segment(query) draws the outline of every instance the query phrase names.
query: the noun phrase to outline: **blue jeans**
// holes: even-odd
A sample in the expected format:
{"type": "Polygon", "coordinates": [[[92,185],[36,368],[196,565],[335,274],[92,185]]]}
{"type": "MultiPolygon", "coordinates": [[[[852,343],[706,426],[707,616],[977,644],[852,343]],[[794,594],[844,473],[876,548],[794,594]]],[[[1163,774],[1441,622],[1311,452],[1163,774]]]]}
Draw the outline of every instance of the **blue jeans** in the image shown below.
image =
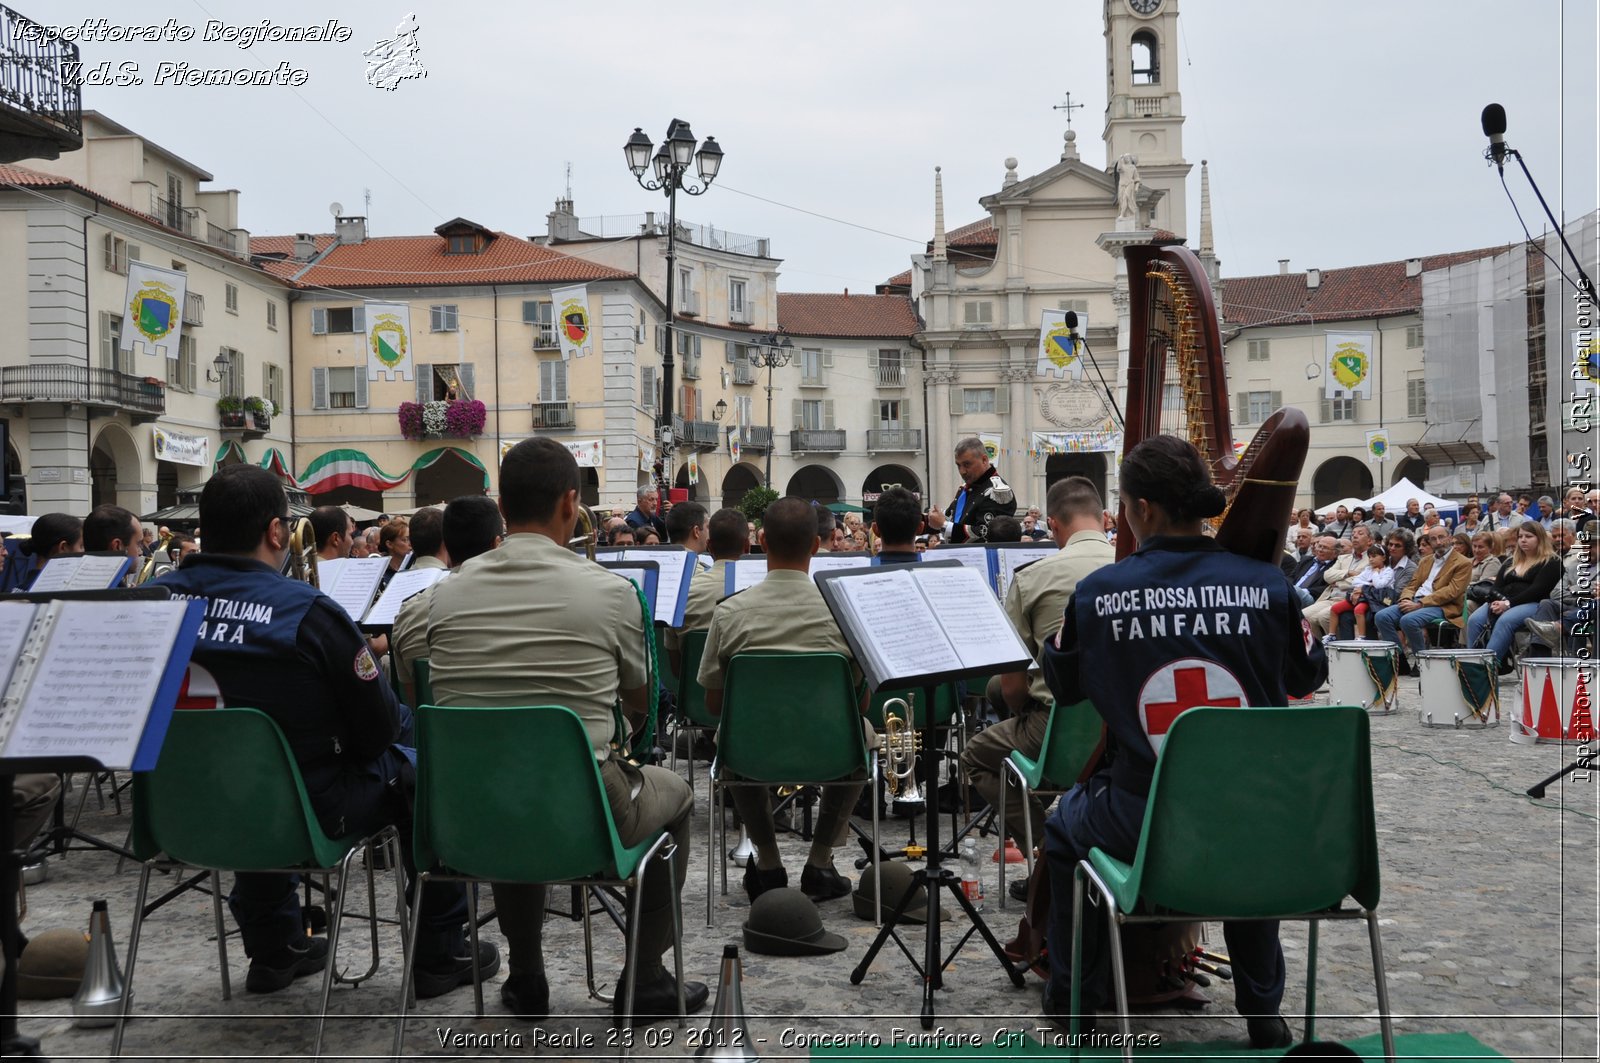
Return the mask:
{"type": "Polygon", "coordinates": [[[1497,617],[1487,605],[1476,610],[1469,618],[1467,627],[1468,645],[1474,647],[1482,645],[1487,630],[1487,647],[1497,655],[1497,659],[1504,658],[1509,654],[1515,634],[1522,629],[1524,621],[1533,618],[1537,612],[1539,603],[1529,603],[1508,608],[1497,617]]]}
{"type": "Polygon", "coordinates": [[[1403,647],[1409,646],[1412,654],[1427,648],[1426,629],[1428,624],[1445,616],[1442,607],[1425,606],[1403,613],[1398,603],[1376,612],[1375,621],[1379,638],[1403,647]],[[1396,629],[1405,635],[1405,642],[1403,646],[1396,629]]]}

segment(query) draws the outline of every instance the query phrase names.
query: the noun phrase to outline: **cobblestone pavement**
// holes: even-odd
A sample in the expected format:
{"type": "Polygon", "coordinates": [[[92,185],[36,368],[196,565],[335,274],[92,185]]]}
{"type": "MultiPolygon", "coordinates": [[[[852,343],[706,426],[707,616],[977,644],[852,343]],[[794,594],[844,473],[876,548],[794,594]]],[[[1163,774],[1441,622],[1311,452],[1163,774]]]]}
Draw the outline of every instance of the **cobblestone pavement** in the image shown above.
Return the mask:
{"type": "MultiPolygon", "coordinates": [[[[1374,787],[1383,875],[1382,934],[1397,1032],[1465,1030],[1515,1060],[1597,1058],[1600,990],[1597,956],[1600,783],[1570,778],[1536,802],[1521,791],[1568,762],[1572,748],[1510,744],[1507,725],[1473,731],[1420,727],[1418,681],[1403,678],[1398,712],[1372,719],[1374,787]]],[[[221,1000],[208,896],[190,891],[161,910],[146,927],[135,982],[139,1019],[128,1028],[126,1052],[146,1059],[301,1058],[309,1053],[318,989],[316,977],[264,998],[242,993],[245,959],[235,937],[229,941],[235,999],[221,1000]]],[[[803,1058],[807,1037],[848,1035],[890,1041],[919,1036],[921,982],[891,944],[856,987],[848,979],[875,934],[844,899],[821,905],[826,925],[850,942],[845,952],[815,958],[780,958],[744,953],[744,999],[755,1049],[765,1058],[803,1058]]],[[[473,1019],[471,987],[425,1002],[408,1026],[406,1052],[427,1057],[543,1055],[555,1058],[608,1055],[608,1008],[585,993],[581,924],[553,916],[544,934],[555,1017],[538,1027],[510,1018],[499,1003],[498,978],[485,988],[486,1017],[473,1019]]],[[[997,1034],[1037,1036],[1040,982],[1016,990],[975,937],[951,963],[937,997],[937,1029],[945,1035],[989,1043],[997,1034]]],[[[92,898],[107,897],[120,958],[125,963],[137,871],[115,872],[115,857],[88,852],[49,860],[49,880],[29,890],[25,930],[86,925],[92,898]]],[[[1325,924],[1319,941],[1318,1033],[1325,1037],[1355,1037],[1378,1031],[1365,932],[1360,923],[1325,924]]],[[[386,926],[382,969],[367,985],[335,989],[325,1057],[384,1057],[389,1051],[398,984],[398,937],[386,926]]],[[[733,868],[729,896],[717,898],[717,926],[705,929],[705,772],[697,771],[698,804],[684,908],[688,976],[713,983],[724,944],[737,943],[748,906],[733,868]]],[[[102,1058],[110,1051],[110,1030],[74,1028],[61,1002],[24,1002],[22,1025],[55,1059],[102,1058]]],[[[1244,1038],[1226,983],[1208,989],[1214,1003],[1201,1013],[1155,1012],[1135,1017],[1135,1027],[1175,1041],[1244,1038]]],[[[1282,933],[1290,976],[1285,1011],[1298,1034],[1305,995],[1305,925],[1288,923],[1282,933]]],[[[635,1055],[654,1058],[693,1056],[694,1021],[687,1031],[664,1025],[635,1033],[635,1055]]],[[[1021,905],[999,910],[994,865],[988,865],[988,919],[1002,941],[1014,934],[1021,905]]],[[[91,794],[82,826],[92,833],[120,842],[128,819],[98,810],[91,794]]],[[[620,937],[603,931],[596,971],[607,980],[620,968],[620,937]]],[[[804,862],[804,843],[787,837],[784,852],[792,877],[804,862]]],[[[887,846],[903,845],[907,821],[891,819],[884,828],[887,846]]],[[[349,923],[347,942],[365,967],[363,928],[349,923]]],[[[967,927],[959,915],[942,925],[946,950],[967,927]]],[[[1520,703],[1520,686],[1501,688],[1506,713],[1520,703]]],[[[920,958],[923,938],[915,927],[903,937],[920,958]]],[[[837,861],[846,874],[859,850],[851,845],[837,861]]],[[[380,882],[379,911],[392,911],[392,901],[380,882]]]]}

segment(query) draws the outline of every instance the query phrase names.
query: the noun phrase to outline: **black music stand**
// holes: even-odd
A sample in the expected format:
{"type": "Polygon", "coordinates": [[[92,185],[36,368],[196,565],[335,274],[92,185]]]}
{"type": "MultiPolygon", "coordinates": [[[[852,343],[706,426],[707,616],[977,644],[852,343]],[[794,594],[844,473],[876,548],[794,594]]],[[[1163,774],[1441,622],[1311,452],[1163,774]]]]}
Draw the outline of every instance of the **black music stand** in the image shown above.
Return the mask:
{"type": "MultiPolygon", "coordinates": [[[[4,977],[0,981],[0,1057],[42,1057],[39,1039],[21,1033],[18,1027],[17,988],[17,963],[21,930],[17,913],[21,871],[25,854],[16,850],[11,796],[15,775],[29,772],[64,773],[110,770],[98,760],[84,755],[37,758],[0,758],[0,793],[4,798],[4,807],[0,809],[0,908],[0,941],[5,961],[4,977]]],[[[36,603],[57,600],[161,601],[170,597],[166,589],[153,587],[136,589],[15,595],[10,598],[36,603]]],[[[114,852],[124,851],[83,834],[83,838],[114,852]]],[[[197,625],[201,612],[197,602],[194,616],[197,625]]],[[[188,663],[188,649],[183,652],[183,663],[188,663]]],[[[164,699],[166,691],[157,694],[158,702],[164,699]]],[[[170,701],[164,708],[167,714],[171,711],[170,701]]],[[[175,688],[169,692],[175,698],[175,688]]]]}
{"type": "MultiPolygon", "coordinates": [[[[892,938],[923,981],[922,1029],[932,1029],[935,1020],[934,992],[943,987],[943,972],[975,932],[980,934],[999,964],[1019,989],[1024,986],[1024,969],[1014,964],[963,890],[959,876],[944,865],[940,847],[937,809],[927,816],[927,853],[925,867],[913,871],[911,885],[886,919],[870,947],[849,977],[852,984],[859,985],[879,952],[892,938]],[[924,887],[927,901],[924,928],[924,954],[921,963],[896,932],[914,891],[924,887]],[[940,892],[947,889],[972,923],[946,956],[941,954],[940,892]]],[[[1033,663],[992,597],[988,598],[1005,628],[996,635],[1007,635],[1017,646],[1009,659],[979,668],[956,668],[928,673],[884,674],[870,634],[837,584],[841,581],[882,576],[884,568],[819,573],[816,582],[873,689],[914,687],[922,690],[927,708],[922,729],[924,749],[930,748],[933,740],[932,708],[938,685],[951,679],[984,676],[1026,669],[1033,663]]],[[[926,561],[917,566],[895,566],[897,573],[962,568],[959,562],[926,561]]],[[[921,757],[924,793],[935,793],[935,757],[921,757]]]]}

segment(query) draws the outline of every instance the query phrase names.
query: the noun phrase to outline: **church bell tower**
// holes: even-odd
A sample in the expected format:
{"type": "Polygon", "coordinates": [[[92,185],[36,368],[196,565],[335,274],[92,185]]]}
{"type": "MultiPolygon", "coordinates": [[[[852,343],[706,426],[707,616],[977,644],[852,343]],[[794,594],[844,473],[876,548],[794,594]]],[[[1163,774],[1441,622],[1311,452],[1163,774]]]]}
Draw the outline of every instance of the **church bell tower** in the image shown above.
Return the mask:
{"type": "Polygon", "coordinates": [[[1139,219],[1150,227],[1170,230],[1178,235],[1187,237],[1185,179],[1191,167],[1183,158],[1182,137],[1183,116],[1178,83],[1178,0],[1104,0],[1108,102],[1103,133],[1107,168],[1114,173],[1117,160],[1127,153],[1136,157],[1141,184],[1166,193],[1154,206],[1152,219],[1139,219]]]}

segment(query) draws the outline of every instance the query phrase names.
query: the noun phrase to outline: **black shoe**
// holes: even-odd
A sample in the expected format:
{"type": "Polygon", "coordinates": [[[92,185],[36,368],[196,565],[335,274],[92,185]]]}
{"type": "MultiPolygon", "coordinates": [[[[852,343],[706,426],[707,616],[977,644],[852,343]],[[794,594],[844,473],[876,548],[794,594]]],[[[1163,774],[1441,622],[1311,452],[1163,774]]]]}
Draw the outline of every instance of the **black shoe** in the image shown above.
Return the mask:
{"type": "Polygon", "coordinates": [[[1008,886],[1008,893],[1012,899],[1021,902],[1027,902],[1029,880],[1025,877],[1013,879],[1008,886]]]}
{"type": "Polygon", "coordinates": [[[1286,1021],[1279,1015],[1269,1017],[1251,1017],[1246,1020],[1252,1049],[1284,1048],[1294,1044],[1294,1038],[1286,1021]]]}
{"type": "Polygon", "coordinates": [[[549,990],[546,978],[540,974],[512,974],[501,986],[501,999],[507,1010],[520,1020],[531,1022],[541,1022],[549,1017],[549,990]]]}
{"type": "MultiPolygon", "coordinates": [[[[635,988],[634,1009],[630,1022],[623,1015],[626,980],[626,971],[616,985],[613,1006],[614,1021],[617,1027],[645,1025],[676,1018],[678,1014],[677,982],[664,968],[654,977],[641,977],[635,988]]],[[[683,985],[685,1014],[694,1014],[703,1008],[708,1000],[709,990],[703,982],[685,981],[683,985]]]]}
{"type": "Polygon", "coordinates": [[[328,942],[324,937],[310,937],[286,946],[275,953],[254,958],[249,966],[246,981],[246,990],[252,993],[269,993],[285,989],[297,978],[323,970],[327,962],[328,942]]]}
{"type": "Polygon", "coordinates": [[[762,870],[756,867],[755,857],[747,859],[743,887],[748,897],[752,902],[762,894],[772,889],[788,887],[787,871],[781,867],[771,870],[762,870]]]}
{"type": "Polygon", "coordinates": [[[817,867],[807,864],[802,871],[800,890],[814,901],[825,901],[849,895],[852,890],[850,882],[832,867],[817,867]]]}
{"type": "MultiPolygon", "coordinates": [[[[473,965],[469,945],[456,955],[450,955],[415,965],[414,982],[416,996],[420,999],[437,997],[473,981],[473,965]]],[[[478,947],[479,979],[486,980],[498,972],[500,964],[499,952],[493,943],[480,941],[478,947]]]]}
{"type": "Polygon", "coordinates": [[[1508,656],[1500,659],[1498,665],[1497,674],[1502,677],[1512,674],[1516,669],[1515,661],[1512,657],[1508,656]]]}

